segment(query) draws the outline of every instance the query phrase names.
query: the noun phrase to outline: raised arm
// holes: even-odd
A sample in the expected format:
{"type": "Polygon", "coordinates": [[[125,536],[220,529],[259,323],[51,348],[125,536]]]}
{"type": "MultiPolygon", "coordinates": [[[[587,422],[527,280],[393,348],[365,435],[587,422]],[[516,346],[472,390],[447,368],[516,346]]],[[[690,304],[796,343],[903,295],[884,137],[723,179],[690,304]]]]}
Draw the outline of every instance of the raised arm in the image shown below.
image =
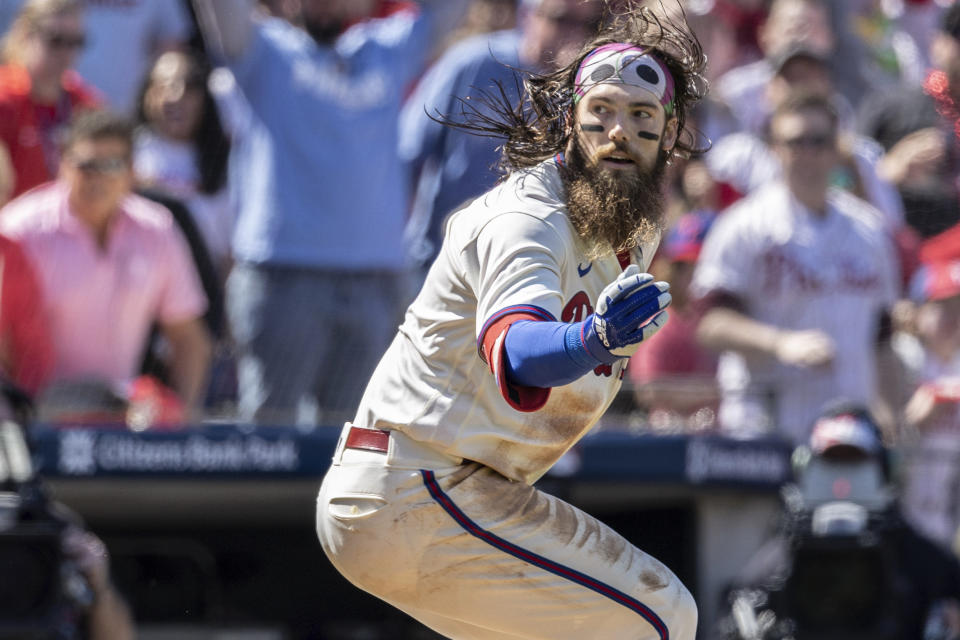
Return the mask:
{"type": "Polygon", "coordinates": [[[254,0],[192,0],[202,34],[210,53],[222,60],[235,60],[243,55],[252,39],[255,16],[254,11],[254,0]]]}
{"type": "Polygon", "coordinates": [[[469,0],[417,0],[422,9],[431,13],[430,41],[435,48],[461,21],[469,5],[469,0]]]}

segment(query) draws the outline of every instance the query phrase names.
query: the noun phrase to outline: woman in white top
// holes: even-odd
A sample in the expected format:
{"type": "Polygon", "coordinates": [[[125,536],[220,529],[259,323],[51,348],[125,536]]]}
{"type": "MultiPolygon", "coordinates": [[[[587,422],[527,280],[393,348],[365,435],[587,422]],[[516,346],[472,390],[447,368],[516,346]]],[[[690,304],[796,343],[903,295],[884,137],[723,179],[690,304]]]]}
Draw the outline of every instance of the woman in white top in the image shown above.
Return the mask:
{"type": "Polygon", "coordinates": [[[216,106],[207,87],[209,67],[199,53],[167,52],[157,59],[147,76],[138,106],[138,127],[134,149],[134,169],[140,186],[179,201],[188,209],[220,276],[224,278],[229,267],[230,243],[234,220],[234,212],[227,188],[227,162],[229,143],[222,126],[216,106]]]}

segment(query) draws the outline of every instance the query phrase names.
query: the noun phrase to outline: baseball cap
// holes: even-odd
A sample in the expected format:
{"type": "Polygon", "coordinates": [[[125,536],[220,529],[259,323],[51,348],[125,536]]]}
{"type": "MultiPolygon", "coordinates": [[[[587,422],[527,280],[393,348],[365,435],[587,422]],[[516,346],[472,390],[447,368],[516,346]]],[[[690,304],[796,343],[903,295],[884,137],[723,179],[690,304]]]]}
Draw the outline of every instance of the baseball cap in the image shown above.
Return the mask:
{"type": "Polygon", "coordinates": [[[673,262],[696,262],[703,244],[706,235],[716,216],[715,212],[705,211],[696,211],[682,215],[667,233],[663,243],[663,256],[673,262]]]}
{"type": "Polygon", "coordinates": [[[807,59],[825,66],[828,65],[828,60],[824,54],[804,43],[792,43],[779,50],[768,58],[771,66],[775,74],[779,74],[786,66],[790,62],[797,59],[807,59]]]}
{"type": "Polygon", "coordinates": [[[911,282],[911,297],[918,302],[942,300],[960,295],[960,258],[941,260],[924,263],[918,268],[911,282]]]}
{"type": "Polygon", "coordinates": [[[815,455],[831,457],[835,456],[848,458],[853,457],[873,456],[883,452],[883,444],[880,438],[878,429],[864,409],[850,412],[824,415],[814,423],[810,437],[810,450],[815,455]]]}

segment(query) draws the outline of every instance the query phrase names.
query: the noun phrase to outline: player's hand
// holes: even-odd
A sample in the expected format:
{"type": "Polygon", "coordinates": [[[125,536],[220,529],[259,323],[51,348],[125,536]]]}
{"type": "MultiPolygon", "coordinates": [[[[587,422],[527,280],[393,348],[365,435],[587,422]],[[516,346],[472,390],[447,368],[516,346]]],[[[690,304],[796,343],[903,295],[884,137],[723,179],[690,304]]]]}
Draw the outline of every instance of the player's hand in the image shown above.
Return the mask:
{"type": "Polygon", "coordinates": [[[775,356],[781,363],[804,368],[822,367],[830,365],[835,357],[835,346],[831,337],[820,330],[783,331],[777,341],[775,348],[775,356]]]}
{"type": "Polygon", "coordinates": [[[661,281],[654,282],[652,274],[642,273],[637,265],[630,265],[616,280],[608,285],[600,294],[593,314],[584,321],[584,341],[589,351],[597,358],[608,363],[618,359],[632,356],[642,341],[649,338],[664,325],[668,318],[665,308],[670,304],[672,298],[669,292],[669,284],[661,281]]]}

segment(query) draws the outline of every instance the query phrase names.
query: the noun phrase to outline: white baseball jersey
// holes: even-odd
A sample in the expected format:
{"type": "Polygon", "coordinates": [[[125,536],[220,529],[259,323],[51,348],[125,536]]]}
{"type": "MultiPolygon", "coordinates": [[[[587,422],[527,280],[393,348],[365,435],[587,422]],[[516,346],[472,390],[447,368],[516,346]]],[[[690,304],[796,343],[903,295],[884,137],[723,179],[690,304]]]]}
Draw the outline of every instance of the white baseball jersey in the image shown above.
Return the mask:
{"type": "Polygon", "coordinates": [[[782,365],[770,358],[748,357],[732,351],[721,354],[717,378],[722,391],[720,422],[729,431],[750,436],[773,428],[798,442],[805,442],[810,425],[826,403],[839,397],[866,403],[874,397],[876,378],[876,347],[878,320],[882,311],[893,303],[897,294],[897,269],[893,249],[871,206],[844,192],[832,189],[828,196],[828,213],[819,219],[794,199],[784,184],[777,182],[754,193],[720,216],[705,241],[692,286],[698,296],[718,289],[736,295],[746,306],[746,314],[760,322],[791,330],[821,329],[832,338],[837,353],[831,367],[811,370],[782,365]]]}
{"type": "MultiPolygon", "coordinates": [[[[936,419],[922,428],[915,439],[907,443],[900,503],[907,519],[926,536],[941,543],[946,547],[952,546],[960,526],[960,437],[960,403],[941,406],[936,419]]],[[[951,358],[944,360],[925,348],[919,339],[910,334],[897,334],[894,338],[894,349],[906,366],[913,386],[951,380],[960,382],[960,352],[954,353],[951,358]]]]}
{"type": "MultiPolygon", "coordinates": [[[[404,322],[369,383],[354,423],[358,426],[396,429],[449,455],[483,463],[510,478],[533,484],[599,420],[619,389],[626,360],[603,366],[567,385],[544,390],[508,386],[501,372],[503,319],[514,314],[564,322],[581,321],[590,313],[599,294],[624,269],[615,255],[592,261],[584,256],[584,245],[567,219],[563,188],[555,160],[516,174],[448,219],[444,244],[404,322]],[[490,353],[482,354],[485,337],[490,353]]],[[[656,245],[635,250],[633,258],[645,271],[656,245]]]]}
{"type": "MultiPolygon", "coordinates": [[[[516,174],[450,218],[442,249],[406,319],[367,387],[354,425],[389,430],[389,447],[371,450],[347,445],[351,433],[383,433],[346,425],[317,499],[317,532],[323,549],[336,568],[353,583],[402,610],[447,637],[466,640],[619,638],[694,640],[698,615],[692,595],[669,569],[592,516],[531,485],[598,420],[618,390],[625,362],[596,368],[571,384],[546,390],[507,385],[503,375],[503,342],[508,323],[519,318],[584,320],[603,288],[623,271],[616,256],[590,261],[566,217],[562,184],[553,160],[516,174]]],[[[644,269],[653,253],[652,245],[642,250],[644,269]]]]}

